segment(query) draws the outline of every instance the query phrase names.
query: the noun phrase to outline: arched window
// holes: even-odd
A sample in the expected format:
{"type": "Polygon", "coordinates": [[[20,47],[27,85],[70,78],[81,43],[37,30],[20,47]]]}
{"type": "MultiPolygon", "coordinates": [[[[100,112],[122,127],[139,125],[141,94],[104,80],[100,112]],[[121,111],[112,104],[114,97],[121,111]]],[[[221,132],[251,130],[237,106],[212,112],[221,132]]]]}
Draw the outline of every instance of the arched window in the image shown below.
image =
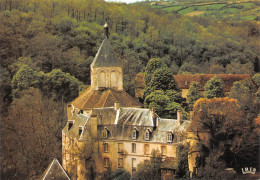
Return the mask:
{"type": "Polygon", "coordinates": [[[99,70],[98,77],[98,87],[106,87],[106,71],[102,71],[104,70],[100,71],[99,70]]]}
{"type": "Polygon", "coordinates": [[[148,128],[145,132],[145,140],[148,141],[150,140],[150,130],[148,128]]]}
{"type": "Polygon", "coordinates": [[[113,71],[110,71],[110,87],[112,88],[116,88],[117,86],[118,77],[117,79],[117,72],[115,70],[111,70],[113,71]]]}

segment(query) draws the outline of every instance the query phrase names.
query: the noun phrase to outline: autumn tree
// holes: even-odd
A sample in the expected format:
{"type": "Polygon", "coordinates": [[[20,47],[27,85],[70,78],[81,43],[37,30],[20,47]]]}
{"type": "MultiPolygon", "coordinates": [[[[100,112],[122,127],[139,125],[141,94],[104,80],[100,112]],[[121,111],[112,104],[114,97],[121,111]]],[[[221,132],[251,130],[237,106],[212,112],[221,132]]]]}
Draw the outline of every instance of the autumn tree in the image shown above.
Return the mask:
{"type": "Polygon", "coordinates": [[[223,97],[224,97],[224,83],[222,79],[218,76],[215,76],[209,80],[206,84],[204,88],[205,90],[204,94],[206,98],[223,97]]]}
{"type": "Polygon", "coordinates": [[[249,166],[256,167],[257,163],[255,157],[257,157],[258,151],[258,147],[257,143],[258,139],[257,135],[255,131],[251,129],[250,123],[241,109],[236,99],[222,98],[213,98],[211,99],[200,99],[195,103],[194,108],[194,115],[190,126],[190,130],[197,136],[196,140],[198,141],[201,160],[198,166],[203,169],[207,166],[207,158],[210,158],[212,153],[214,153],[216,163],[219,162],[219,163],[224,162],[225,165],[220,165],[223,167],[232,167],[238,170],[246,164],[249,166]]]}

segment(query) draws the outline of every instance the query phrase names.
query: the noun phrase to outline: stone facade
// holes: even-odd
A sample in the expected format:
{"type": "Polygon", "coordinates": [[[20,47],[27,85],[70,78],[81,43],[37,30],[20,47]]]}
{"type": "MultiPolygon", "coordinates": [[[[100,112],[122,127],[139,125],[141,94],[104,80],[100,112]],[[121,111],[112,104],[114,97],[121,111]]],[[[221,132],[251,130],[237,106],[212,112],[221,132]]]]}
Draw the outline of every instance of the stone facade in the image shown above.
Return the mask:
{"type": "Polygon", "coordinates": [[[108,170],[114,171],[119,168],[123,168],[131,173],[134,173],[139,163],[150,159],[152,150],[159,150],[162,154],[164,159],[167,157],[178,158],[178,145],[186,142],[186,131],[190,121],[186,120],[182,120],[182,115],[181,111],[178,112],[177,119],[164,119],[157,116],[154,110],[141,108],[142,104],[125,92],[123,90],[123,75],[122,68],[114,53],[110,44],[109,40],[105,38],[91,66],[91,86],[77,98],[67,106],[68,116],[68,121],[62,132],[62,165],[72,179],[101,179],[102,173],[108,170]]]}

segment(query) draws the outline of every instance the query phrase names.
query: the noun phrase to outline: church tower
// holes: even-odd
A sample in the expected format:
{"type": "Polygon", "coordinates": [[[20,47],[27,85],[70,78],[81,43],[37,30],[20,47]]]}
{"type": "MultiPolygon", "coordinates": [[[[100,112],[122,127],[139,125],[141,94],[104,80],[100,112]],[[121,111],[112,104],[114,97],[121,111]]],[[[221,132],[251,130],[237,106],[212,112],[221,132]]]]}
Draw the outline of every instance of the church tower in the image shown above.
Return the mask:
{"type": "Polygon", "coordinates": [[[91,87],[95,90],[100,90],[108,88],[121,91],[123,90],[123,73],[121,64],[116,55],[112,47],[108,38],[109,35],[107,23],[104,26],[105,34],[105,38],[102,43],[91,65],[91,87]]]}

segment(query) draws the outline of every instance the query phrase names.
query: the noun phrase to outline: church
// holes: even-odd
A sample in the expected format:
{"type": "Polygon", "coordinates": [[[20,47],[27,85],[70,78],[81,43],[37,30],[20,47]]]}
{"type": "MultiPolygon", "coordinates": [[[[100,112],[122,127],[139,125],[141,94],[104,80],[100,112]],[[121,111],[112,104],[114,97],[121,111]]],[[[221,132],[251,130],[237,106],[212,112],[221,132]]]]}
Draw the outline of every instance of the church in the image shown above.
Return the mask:
{"type": "Polygon", "coordinates": [[[71,179],[101,179],[101,174],[108,170],[113,171],[122,168],[133,174],[137,169],[139,163],[150,159],[153,150],[160,150],[164,161],[166,158],[178,158],[179,144],[186,143],[186,130],[191,121],[182,119],[182,112],[178,110],[177,119],[165,119],[161,118],[155,113],[154,109],[145,109],[139,101],[123,90],[123,73],[122,66],[110,43],[108,36],[108,26],[104,25],[106,35],[91,65],[91,86],[89,87],[72,102],[67,105],[67,114],[68,120],[66,125],[62,131],[62,166],[68,174],[71,179]]]}

